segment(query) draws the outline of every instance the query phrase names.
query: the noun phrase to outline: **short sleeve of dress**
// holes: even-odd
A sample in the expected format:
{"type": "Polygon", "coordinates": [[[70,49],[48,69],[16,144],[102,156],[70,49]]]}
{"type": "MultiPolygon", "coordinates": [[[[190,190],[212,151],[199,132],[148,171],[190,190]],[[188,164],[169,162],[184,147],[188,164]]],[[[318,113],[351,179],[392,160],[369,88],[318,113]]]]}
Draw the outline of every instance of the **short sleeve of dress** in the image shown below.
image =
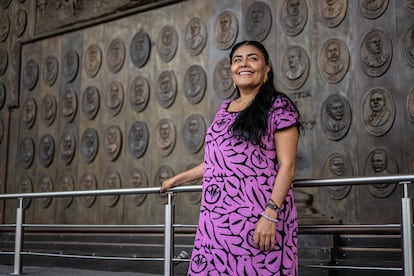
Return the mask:
{"type": "Polygon", "coordinates": [[[283,95],[276,98],[273,104],[269,118],[270,120],[270,127],[273,133],[279,130],[283,130],[284,129],[292,126],[299,125],[299,114],[297,110],[290,99],[283,95]]]}

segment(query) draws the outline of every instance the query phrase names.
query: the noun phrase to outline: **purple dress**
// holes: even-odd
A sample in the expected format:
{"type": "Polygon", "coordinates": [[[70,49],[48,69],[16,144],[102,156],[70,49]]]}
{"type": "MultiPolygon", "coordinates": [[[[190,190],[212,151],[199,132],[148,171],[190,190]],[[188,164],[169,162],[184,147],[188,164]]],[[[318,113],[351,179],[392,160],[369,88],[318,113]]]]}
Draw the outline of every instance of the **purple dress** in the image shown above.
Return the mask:
{"type": "Polygon", "coordinates": [[[246,275],[250,276],[259,275],[297,275],[297,238],[298,234],[297,213],[294,204],[293,191],[291,187],[281,208],[277,225],[276,244],[272,250],[267,252],[262,252],[254,247],[253,236],[256,224],[270,197],[277,173],[279,168],[274,140],[274,132],[298,124],[298,113],[289,100],[283,96],[278,96],[273,104],[273,108],[269,111],[268,130],[263,140],[264,148],[248,143],[229,136],[228,128],[234,121],[238,113],[226,111],[231,101],[227,99],[222,105],[206,134],[202,196],[199,220],[188,275],[246,275]]]}

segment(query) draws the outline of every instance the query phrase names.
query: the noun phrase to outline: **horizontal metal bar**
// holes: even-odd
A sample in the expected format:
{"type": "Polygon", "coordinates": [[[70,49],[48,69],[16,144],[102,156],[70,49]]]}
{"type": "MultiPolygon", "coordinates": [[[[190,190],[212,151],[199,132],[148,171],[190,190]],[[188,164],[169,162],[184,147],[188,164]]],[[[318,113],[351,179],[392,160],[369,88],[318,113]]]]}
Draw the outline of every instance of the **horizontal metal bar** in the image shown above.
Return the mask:
{"type": "Polygon", "coordinates": [[[335,265],[334,265],[302,265],[302,267],[315,268],[334,269],[342,269],[357,270],[384,271],[403,271],[403,268],[397,267],[386,267],[358,266],[335,265]]]}
{"type": "Polygon", "coordinates": [[[123,257],[109,256],[83,255],[61,254],[53,253],[31,252],[26,251],[21,253],[24,255],[38,256],[57,257],[73,258],[86,259],[90,259],[111,260],[119,260],[138,261],[163,261],[164,259],[165,258],[147,257],[123,257]]]}
{"type": "MultiPolygon", "coordinates": [[[[95,225],[87,224],[89,225],[67,224],[23,224],[24,227],[45,228],[164,228],[164,224],[138,225],[109,225],[111,224],[105,225],[95,225]]],[[[1,223],[0,226],[2,226],[1,223]]]]}

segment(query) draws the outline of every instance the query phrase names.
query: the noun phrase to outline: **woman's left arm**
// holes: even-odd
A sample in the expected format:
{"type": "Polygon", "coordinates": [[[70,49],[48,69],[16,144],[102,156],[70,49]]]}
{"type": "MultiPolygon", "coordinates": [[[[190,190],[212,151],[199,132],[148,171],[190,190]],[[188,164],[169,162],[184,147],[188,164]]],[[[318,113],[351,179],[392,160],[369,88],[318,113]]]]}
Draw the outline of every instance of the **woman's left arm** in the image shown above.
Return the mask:
{"type": "MultiPolygon", "coordinates": [[[[296,159],[299,136],[299,132],[297,127],[292,127],[276,132],[274,136],[279,166],[279,170],[276,177],[270,200],[279,207],[282,205],[289,190],[295,175],[296,165],[296,159]]],[[[270,218],[277,220],[278,212],[266,206],[264,213],[268,218],[261,217],[257,223],[254,235],[254,240],[256,247],[263,251],[267,251],[275,246],[275,241],[276,223],[267,219],[270,218]]]]}

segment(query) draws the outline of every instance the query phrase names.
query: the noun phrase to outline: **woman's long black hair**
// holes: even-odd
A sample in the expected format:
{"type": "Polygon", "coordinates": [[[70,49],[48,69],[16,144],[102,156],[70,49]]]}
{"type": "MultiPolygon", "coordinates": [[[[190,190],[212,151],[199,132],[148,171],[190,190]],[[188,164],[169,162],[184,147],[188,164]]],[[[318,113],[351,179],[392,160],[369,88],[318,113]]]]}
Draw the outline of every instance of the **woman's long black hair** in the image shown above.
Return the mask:
{"type": "MultiPolygon", "coordinates": [[[[267,79],[262,86],[252,102],[242,111],[238,115],[234,122],[230,127],[231,134],[236,137],[245,141],[249,141],[253,144],[263,146],[262,139],[266,132],[268,125],[268,117],[269,111],[273,104],[275,99],[279,96],[285,96],[293,105],[297,109],[293,102],[283,93],[276,90],[273,83],[274,75],[273,70],[269,60],[269,55],[265,47],[260,42],[249,40],[240,42],[234,45],[229,55],[231,63],[235,51],[240,47],[244,45],[250,45],[256,47],[264,56],[266,64],[270,66],[270,70],[267,79]]],[[[240,97],[240,91],[236,86],[236,98],[240,97]]],[[[297,125],[301,125],[299,121],[297,125]]]]}

